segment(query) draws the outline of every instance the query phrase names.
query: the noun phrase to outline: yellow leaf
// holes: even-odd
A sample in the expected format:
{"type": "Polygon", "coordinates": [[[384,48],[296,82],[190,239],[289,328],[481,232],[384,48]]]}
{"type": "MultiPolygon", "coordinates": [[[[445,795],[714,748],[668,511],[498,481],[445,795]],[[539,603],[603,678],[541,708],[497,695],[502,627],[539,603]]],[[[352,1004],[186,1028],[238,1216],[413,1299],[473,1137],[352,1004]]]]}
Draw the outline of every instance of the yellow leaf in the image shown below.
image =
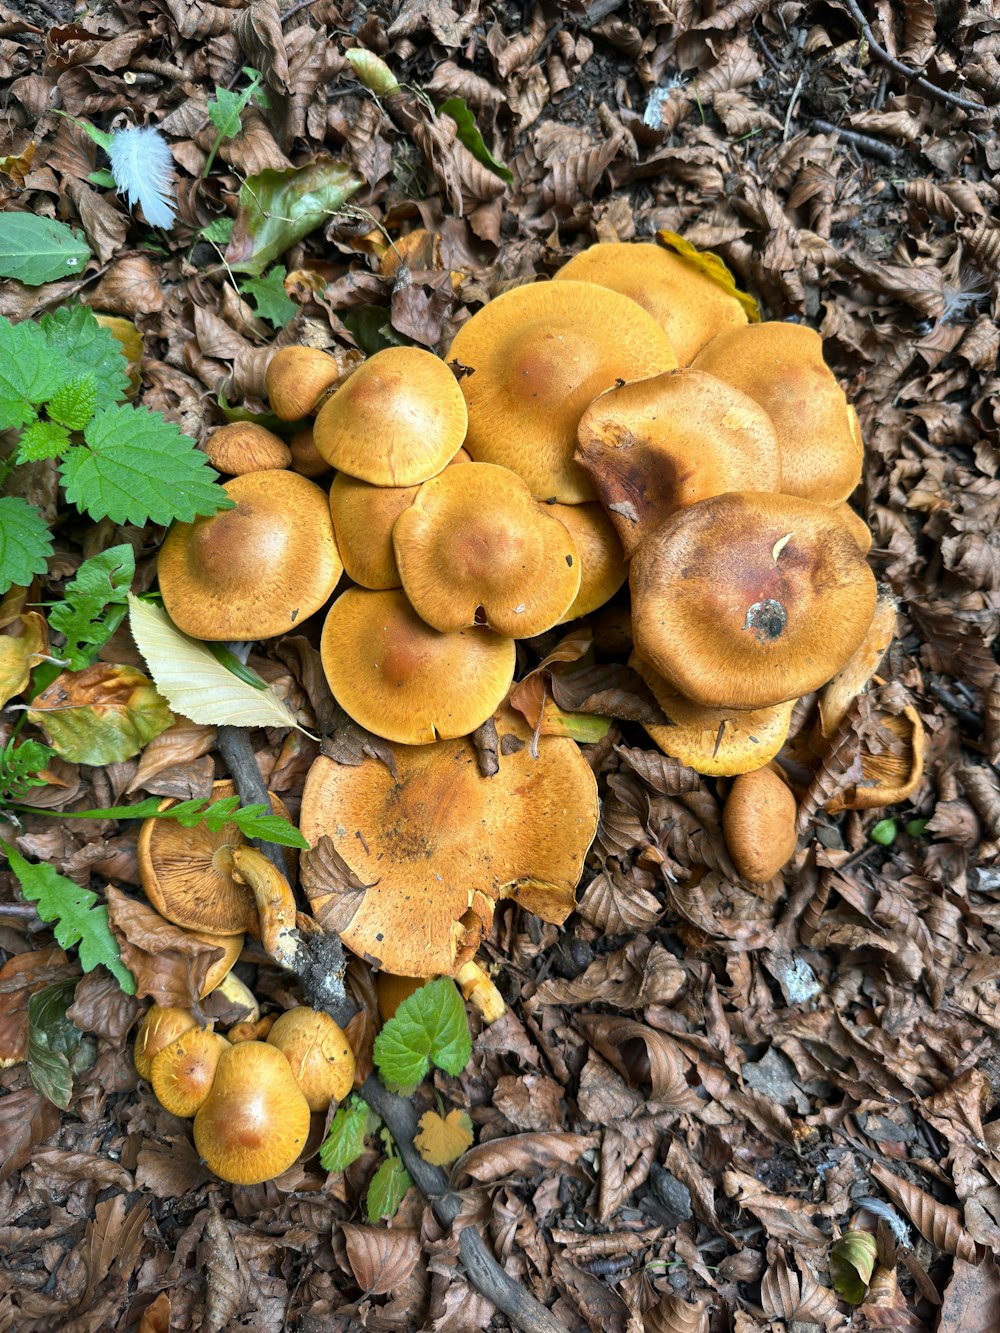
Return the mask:
{"type": "Polygon", "coordinates": [[[760,322],[761,316],[757,302],[752,296],[738,289],[733,276],[720,258],[712,253],[699,251],[681,236],[668,230],[660,230],[655,234],[659,243],[672,249],[683,259],[707,276],[729,294],[737,299],[743,307],[751,323],[760,322]]]}
{"type": "Polygon", "coordinates": [[[22,692],[28,685],[31,670],[43,657],[47,651],[47,627],[43,617],[34,611],[21,614],[23,633],[18,636],[0,635],[0,707],[22,692]]]}
{"type": "Polygon", "coordinates": [[[474,1138],[472,1121],[465,1112],[454,1109],[444,1119],[436,1111],[428,1111],[419,1120],[419,1132],[414,1139],[414,1144],[423,1159],[432,1165],[443,1166],[456,1160],[472,1145],[474,1138]]]}

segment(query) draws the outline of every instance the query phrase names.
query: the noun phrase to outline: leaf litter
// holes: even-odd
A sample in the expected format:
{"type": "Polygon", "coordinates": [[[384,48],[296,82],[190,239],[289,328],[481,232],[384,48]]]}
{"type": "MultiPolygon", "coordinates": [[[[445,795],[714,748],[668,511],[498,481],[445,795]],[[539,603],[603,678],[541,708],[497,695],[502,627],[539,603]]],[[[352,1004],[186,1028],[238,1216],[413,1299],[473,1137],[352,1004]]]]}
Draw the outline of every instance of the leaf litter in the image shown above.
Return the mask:
{"type": "MultiPolygon", "coordinates": [[[[720,833],[718,786],[647,747],[648,693],[598,644],[597,666],[560,668],[557,639],[537,643],[535,708],[615,714],[608,732],[586,748],[601,788],[603,818],[575,915],[562,931],[501,905],[485,948],[510,1009],[474,1040],[472,1061],[457,1078],[439,1070],[417,1096],[421,1112],[470,1116],[476,1141],[454,1170],[467,1215],[487,1225],[501,1263],[567,1327],[694,1333],[786,1329],[989,1327],[997,1305],[1000,1190],[997,1039],[1000,1034],[1000,686],[997,673],[999,457],[996,16],[981,7],[790,4],[501,6],[302,4],[131,1],[75,14],[59,0],[0,7],[5,102],[0,204],[48,226],[41,285],[0,289],[0,314],[17,322],[79,297],[142,335],[142,402],[202,441],[234,406],[264,413],[263,367],[271,346],[304,342],[343,361],[399,341],[440,349],[479,301],[558,266],[586,244],[673,234],[720,257],[773,318],[805,321],[824,334],[826,356],[859,409],[868,451],[859,503],[874,535],[873,566],[901,605],[887,711],[918,710],[927,735],[926,776],[897,816],[888,846],[869,838],[879,812],[823,813],[894,740],[865,698],[828,737],[803,807],[800,850],[775,882],[748,886],[734,871],[720,833]],[[110,131],[153,123],[168,137],[176,170],[175,229],[151,233],[96,175],[108,165],[90,138],[51,107],[110,131]],[[878,1239],[874,1270],[860,1306],[843,1300],[830,1251],[858,1228],[878,1239]],[[346,56],[356,46],[384,59],[399,86],[373,96],[346,56]],[[52,256],[69,243],[82,270],[63,280],[52,256]],[[220,112],[243,103],[238,134],[220,134],[220,112]]],[[[94,1045],[64,1116],[36,1090],[23,1063],[0,1070],[0,1329],[487,1328],[495,1312],[462,1275],[454,1242],[412,1189],[390,1227],[370,1225],[362,1205],[375,1154],[330,1175],[309,1155],[276,1183],[228,1188],[208,1176],[179,1123],[138,1088],[127,1037],[137,1003],[92,971],[68,1013],[94,1045]]],[[[134,757],[87,766],[51,759],[29,801],[47,810],[114,806],[128,793],[204,798],[213,778],[214,729],[178,720],[134,757]]],[[[125,913],[139,879],[130,826],[23,817],[15,845],[125,913]]],[[[6,870],[0,871],[0,1033],[17,1046],[31,995],[77,974],[6,870]]],[[[309,637],[260,644],[250,660],[280,704],[347,761],[386,748],[336,717],[309,637]]],[[[45,599],[95,551],[127,543],[147,589],[159,533],[113,513],[93,527],[60,525],[45,599]]],[[[295,807],[315,747],[307,736],[253,733],[266,781],[295,807]]],[[[41,647],[34,611],[9,597],[0,602],[5,672],[22,673],[41,647]]],[[[19,492],[51,521],[59,514],[55,469],[39,462],[19,492]]],[[[287,1008],[289,983],[250,950],[256,994],[287,1008]]],[[[348,900],[363,890],[320,853],[312,873],[348,900]]],[[[118,670],[143,666],[122,630],[100,652],[118,670]]],[[[169,994],[197,985],[190,961],[172,955],[169,994]]],[[[353,991],[375,1035],[374,991],[353,966],[353,991]]],[[[12,738],[17,714],[3,711],[0,748],[12,738]]],[[[135,923],[136,950],[163,947],[135,923]]]]}

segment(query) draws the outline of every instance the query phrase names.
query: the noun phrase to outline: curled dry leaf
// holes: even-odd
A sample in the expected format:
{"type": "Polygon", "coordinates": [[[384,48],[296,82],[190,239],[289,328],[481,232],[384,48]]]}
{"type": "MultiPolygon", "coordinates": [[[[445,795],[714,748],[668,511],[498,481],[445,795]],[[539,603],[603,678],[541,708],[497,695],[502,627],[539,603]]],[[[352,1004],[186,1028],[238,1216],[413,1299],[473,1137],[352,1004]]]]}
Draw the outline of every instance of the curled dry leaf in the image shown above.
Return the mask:
{"type": "Polygon", "coordinates": [[[651,1084],[653,1099],[672,1110],[695,1112],[701,1104],[696,1092],[686,1081],[688,1062],[678,1046],[669,1036],[639,1022],[613,1016],[581,1017],[578,1022],[591,1046],[616,1069],[632,1088],[647,1083],[651,1084]]]}
{"type": "Polygon", "coordinates": [[[586,1173],[577,1164],[580,1157],[598,1146],[598,1136],[567,1133],[544,1133],[515,1135],[483,1144],[469,1150],[455,1166],[455,1180],[460,1182],[467,1177],[484,1184],[515,1174],[532,1174],[543,1169],[556,1169],[560,1174],[586,1178],[586,1173]]]}
{"type": "Polygon", "coordinates": [[[957,1208],[939,1201],[911,1182],[902,1179],[876,1162],[869,1169],[872,1176],[883,1188],[890,1198],[911,1220],[913,1224],[930,1243],[968,1263],[976,1263],[977,1249],[972,1239],[964,1229],[957,1208]]]}
{"type": "Polygon", "coordinates": [[[0,1183],[34,1159],[37,1145],[56,1132],[60,1124],[60,1111],[54,1104],[30,1087],[15,1090],[0,1097],[0,1183]]]}
{"type": "Polygon", "coordinates": [[[246,1282],[242,1272],[231,1227],[222,1217],[218,1208],[211,1208],[205,1223],[205,1239],[207,1243],[206,1282],[207,1286],[203,1327],[209,1333],[217,1333],[229,1326],[241,1310],[246,1282]]]}
{"type": "Polygon", "coordinates": [[[222,957],[223,950],[167,921],[148,904],[129,897],[114,886],[108,886],[106,893],[109,921],[119,943],[122,960],[135,976],[137,997],[152,997],[160,1006],[190,1008],[197,1005],[210,967],[222,957]]]}
{"type": "Polygon", "coordinates": [[[382,1295],[393,1291],[408,1279],[422,1258],[419,1234],[411,1229],[375,1227],[343,1222],[340,1228],[352,1273],[359,1287],[368,1295],[382,1295]]]}
{"type": "Polygon", "coordinates": [[[664,910],[656,897],[647,890],[635,884],[618,870],[609,868],[594,877],[583,893],[577,909],[581,916],[608,935],[645,931],[658,921],[664,910]]]}
{"type": "Polygon", "coordinates": [[[707,1302],[689,1303],[680,1296],[672,1293],[664,1293],[642,1316],[642,1333],[708,1333],[709,1317],[707,1302]]]}
{"type": "Polygon", "coordinates": [[[374,886],[364,884],[341,856],[329,835],[323,834],[308,851],[303,852],[300,861],[300,880],[318,921],[328,933],[338,933],[347,927],[359,908],[367,889],[374,886]]]}

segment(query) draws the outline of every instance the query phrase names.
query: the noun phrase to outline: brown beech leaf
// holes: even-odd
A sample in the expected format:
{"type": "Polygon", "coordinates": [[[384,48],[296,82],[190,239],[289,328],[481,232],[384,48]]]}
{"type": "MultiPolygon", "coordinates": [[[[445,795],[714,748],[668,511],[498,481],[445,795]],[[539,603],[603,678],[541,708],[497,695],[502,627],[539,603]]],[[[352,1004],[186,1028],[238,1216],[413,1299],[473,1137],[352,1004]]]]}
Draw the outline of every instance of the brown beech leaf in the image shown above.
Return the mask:
{"type": "Polygon", "coordinates": [[[366,1295],[384,1295],[399,1286],[408,1279],[420,1261],[422,1252],[419,1234],[414,1230],[366,1226],[352,1223],[344,1223],[339,1227],[346,1246],[347,1256],[355,1281],[366,1295]]]}
{"type": "Polygon", "coordinates": [[[146,255],[125,255],[114,262],[91,293],[89,302],[95,310],[130,318],[139,314],[147,315],[161,312],[166,299],[155,268],[146,255]]]}
{"type": "Polygon", "coordinates": [[[131,1275],[143,1242],[142,1231],[149,1214],[149,1205],[138,1203],[127,1211],[125,1195],[117,1194],[97,1204],[85,1230],[82,1250],[87,1272],[87,1287],[81,1303],[86,1307],[90,1306],[95,1289],[113,1269],[126,1276],[131,1275]]]}
{"type": "MultiPolygon", "coordinates": [[[[138,766],[126,790],[128,795],[142,788],[149,790],[148,783],[158,774],[169,768],[190,763],[211,751],[216,741],[217,729],[180,718],[172,726],[148,743],[141,754],[138,766]]],[[[210,784],[204,795],[210,795],[210,784]]]]}
{"type": "Polygon", "coordinates": [[[954,1329],[967,1333],[990,1333],[997,1325],[997,1314],[1000,1309],[1000,1274],[995,1257],[989,1253],[981,1264],[975,1265],[956,1257],[948,1284],[944,1291],[938,1326],[941,1330],[954,1329]]]}
{"type": "Polygon", "coordinates": [[[689,1303],[680,1296],[672,1293],[664,1293],[642,1316],[642,1333],[708,1333],[709,1319],[707,1301],[689,1303]]]}
{"type": "Polygon", "coordinates": [[[122,959],[135,976],[137,997],[151,997],[161,1006],[197,1007],[209,968],[222,957],[223,950],[165,920],[148,904],[128,896],[113,886],[107,886],[106,895],[110,924],[119,942],[122,959]]]}
{"type": "Polygon", "coordinates": [[[58,1130],[61,1120],[59,1109],[31,1087],[16,1090],[0,1096],[0,1183],[14,1172],[18,1171],[34,1158],[37,1144],[42,1142],[58,1130]]]}
{"type": "Polygon", "coordinates": [[[551,1132],[516,1135],[482,1144],[469,1150],[456,1164],[454,1174],[456,1182],[468,1177],[484,1184],[515,1174],[531,1174],[541,1170],[556,1168],[560,1173],[586,1178],[586,1172],[576,1165],[580,1156],[598,1146],[598,1136],[551,1132]]]}
{"type": "Polygon", "coordinates": [[[958,1210],[954,1207],[940,1202],[911,1182],[902,1179],[876,1162],[869,1168],[871,1176],[878,1181],[896,1206],[908,1215],[916,1228],[930,1243],[968,1263],[975,1263],[977,1256],[976,1245],[962,1226],[958,1210]]]}
{"type": "Polygon", "coordinates": [[[577,910],[583,918],[609,935],[645,931],[655,924],[663,914],[663,907],[653,894],[628,880],[619,870],[607,869],[593,878],[581,897],[577,910]]]}
{"type": "Polygon", "coordinates": [[[810,1219],[810,1215],[817,1212],[817,1206],[810,1201],[779,1196],[766,1189],[752,1176],[742,1171],[728,1170],[723,1173],[723,1186],[726,1194],[737,1202],[738,1206],[754,1214],[760,1220],[770,1238],[789,1242],[800,1241],[826,1246],[828,1238],[810,1219]]]}
{"type": "Polygon", "coordinates": [[[552,1260],[552,1275],[558,1287],[569,1295],[593,1333],[625,1333],[628,1317],[628,1309],[621,1297],[603,1282],[570,1262],[563,1254],[557,1254],[552,1260]]]}
{"type": "Polygon", "coordinates": [[[207,1243],[206,1286],[204,1328],[214,1330],[221,1330],[231,1325],[241,1308],[246,1284],[241,1268],[233,1233],[233,1224],[223,1219],[217,1208],[211,1208],[205,1223],[205,1239],[207,1243]]]}
{"type": "Polygon", "coordinates": [[[634,939],[614,953],[599,957],[583,973],[571,980],[548,980],[538,988],[537,997],[541,1003],[580,1004],[599,1002],[621,1009],[638,1009],[650,1004],[671,1004],[683,988],[687,974],[671,953],[645,936],[634,939]]]}
{"type": "Polygon", "coordinates": [[[653,1099],[674,1110],[696,1111],[701,1104],[696,1092],[687,1082],[686,1075],[690,1063],[679,1047],[668,1035],[638,1022],[615,1016],[582,1017],[577,1020],[591,1046],[616,1069],[632,1088],[647,1083],[651,1085],[653,1099]]]}
{"type": "Polygon", "coordinates": [[[327,932],[333,934],[344,930],[356,914],[367,889],[374,886],[364,884],[341,857],[329,836],[323,834],[313,847],[303,853],[300,859],[300,882],[309,900],[313,914],[327,932]]]}
{"type": "Polygon", "coordinates": [[[67,1018],[83,1031],[92,1032],[115,1041],[122,1041],[132,1026],[143,1007],[135,996],[126,995],[111,974],[101,967],[85,974],[76,986],[73,1003],[66,1011],[67,1018]]]}
{"type": "Polygon", "coordinates": [[[138,1333],[170,1333],[171,1310],[168,1292],[161,1292],[152,1303],[143,1311],[138,1328],[138,1333]]]}

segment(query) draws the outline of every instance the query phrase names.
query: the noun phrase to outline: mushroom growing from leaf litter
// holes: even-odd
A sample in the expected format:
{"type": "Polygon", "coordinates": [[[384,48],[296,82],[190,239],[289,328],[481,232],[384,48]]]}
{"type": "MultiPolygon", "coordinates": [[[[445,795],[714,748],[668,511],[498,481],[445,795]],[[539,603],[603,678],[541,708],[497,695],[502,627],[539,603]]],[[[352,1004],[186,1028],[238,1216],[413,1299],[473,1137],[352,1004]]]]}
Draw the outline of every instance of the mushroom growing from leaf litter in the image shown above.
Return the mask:
{"type": "Polygon", "coordinates": [[[355,1075],[355,1055],[342,1029],[328,1014],[308,1007],[300,1006],[281,1014],[271,1028],[267,1038],[268,1043],[277,1047],[287,1059],[296,1082],[306,1098],[311,1111],[319,1112],[328,1110],[331,1100],[342,1101],[353,1087],[355,1075]]]}
{"type": "Polygon", "coordinates": [[[796,826],[797,807],[794,795],[784,781],[772,768],[765,767],[740,775],[734,779],[723,808],[722,825],[726,843],[735,866],[743,877],[753,883],[765,883],[781,870],[794,853],[797,839],[796,826]]]}

